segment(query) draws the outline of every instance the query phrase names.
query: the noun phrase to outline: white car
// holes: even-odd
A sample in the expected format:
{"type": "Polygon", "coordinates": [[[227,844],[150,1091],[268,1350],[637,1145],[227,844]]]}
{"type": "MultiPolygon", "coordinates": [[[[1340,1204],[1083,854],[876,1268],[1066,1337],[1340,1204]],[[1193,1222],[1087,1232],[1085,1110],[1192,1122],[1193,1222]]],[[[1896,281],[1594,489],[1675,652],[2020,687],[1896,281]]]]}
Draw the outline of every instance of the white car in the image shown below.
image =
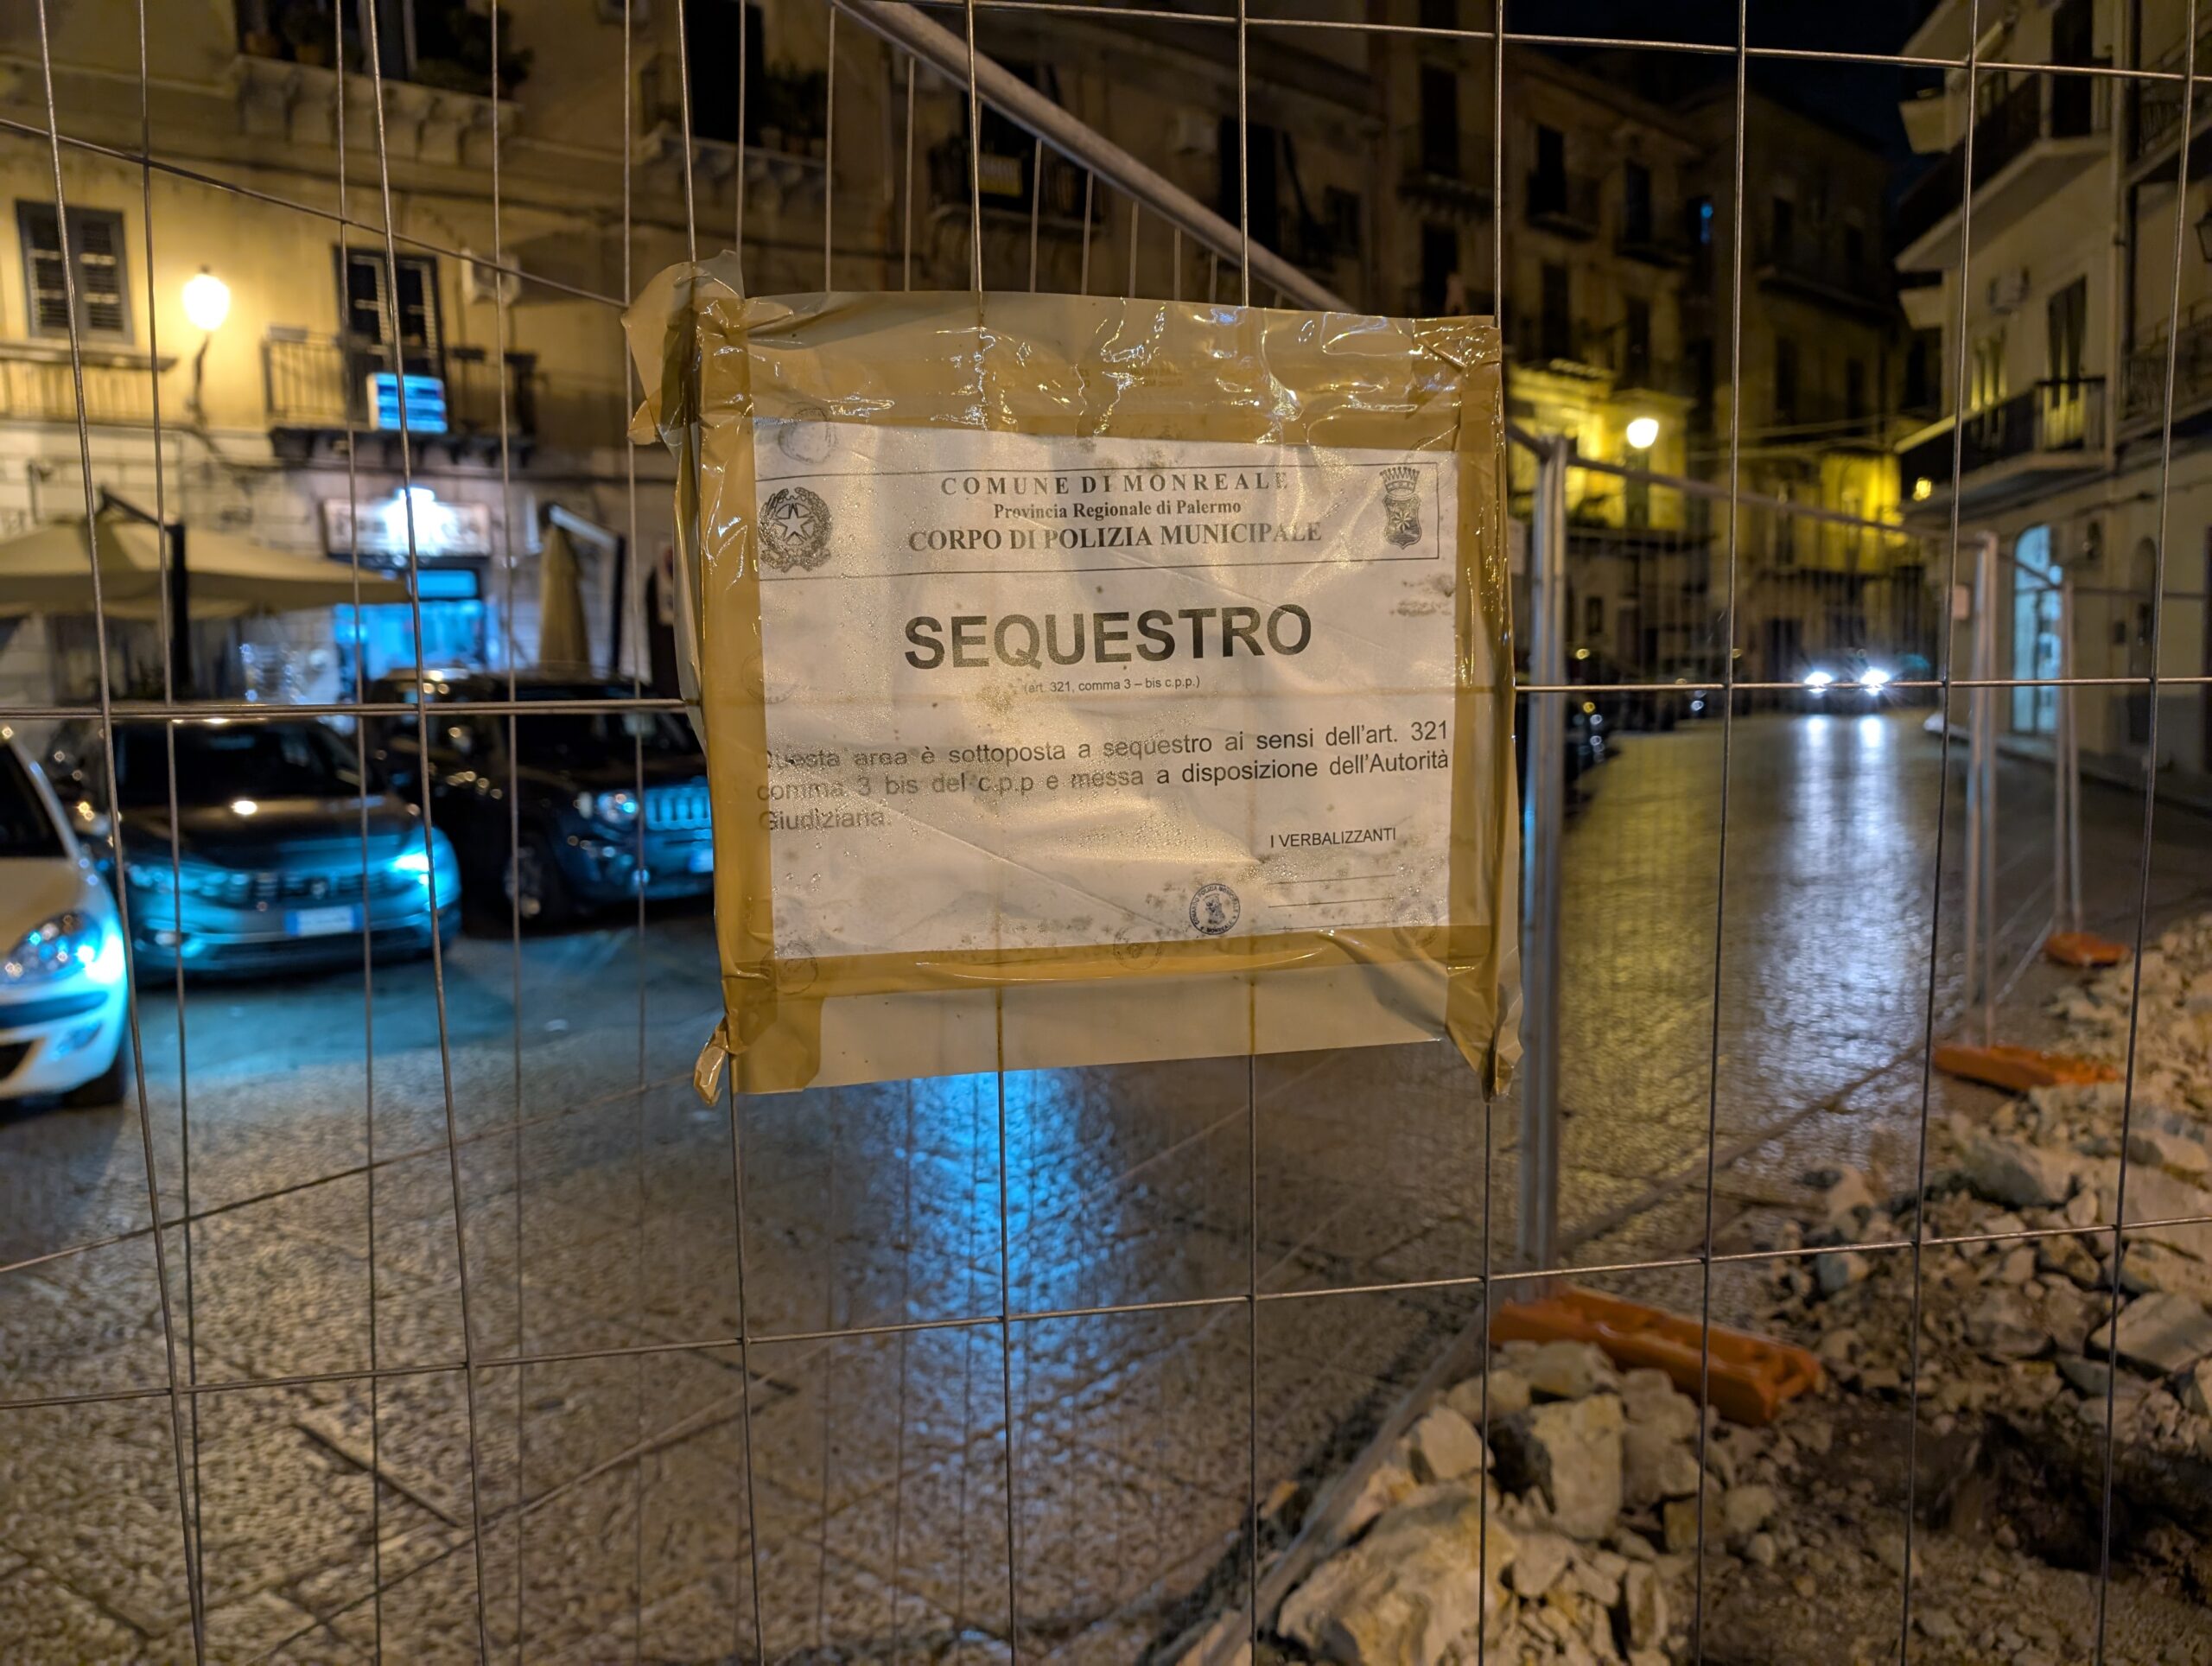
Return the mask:
{"type": "Polygon", "coordinates": [[[119,916],[108,887],[79,843],[42,774],[26,760],[12,730],[0,724],[0,1101],[58,1094],[73,1107],[111,1104],[124,1097],[128,989],[126,951],[119,916]]]}

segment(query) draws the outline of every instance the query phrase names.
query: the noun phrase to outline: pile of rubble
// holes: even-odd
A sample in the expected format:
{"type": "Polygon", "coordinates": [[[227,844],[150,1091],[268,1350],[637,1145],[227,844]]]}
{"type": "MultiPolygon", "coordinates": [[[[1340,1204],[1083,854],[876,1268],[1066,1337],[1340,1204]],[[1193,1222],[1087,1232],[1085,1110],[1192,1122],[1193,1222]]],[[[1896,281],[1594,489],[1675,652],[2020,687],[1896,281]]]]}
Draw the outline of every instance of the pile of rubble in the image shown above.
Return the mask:
{"type": "MultiPolygon", "coordinates": [[[[1690,1658],[1701,1503],[1707,1657],[1874,1659],[1894,1655],[1909,1559],[1916,1656],[1933,1663],[2050,1666],[2088,1651],[2103,1536],[2107,1422],[2111,1426],[2115,1563],[2141,1581],[2119,1611],[2165,1628],[2160,1643],[2112,1641],[2111,1659],[2212,1659],[2212,915],[2174,929],[2140,959],[2069,990],[2054,1008],[2075,1052],[2124,1064],[2135,988],[2142,984],[2132,1106],[2118,1084],[2052,1089],[1930,1129],[1924,1190],[1839,1168],[1808,1176],[1813,1206],[1754,1224],[1753,1247],[1774,1250],[1757,1326],[1818,1353],[1827,1381],[1764,1430],[1724,1423],[1655,1370],[1618,1370],[1594,1346],[1513,1342],[1421,1413],[1338,1521],[1319,1560],[1274,1613],[1264,1658],[1370,1666],[1619,1662],[1649,1666],[1690,1658]],[[1902,1421],[1910,1402],[1921,1418],[1909,1466],[1902,1421]]],[[[1231,1613],[1189,1659],[1246,1658],[1222,1649],[1231,1613]]]]}
{"type": "Polygon", "coordinates": [[[1738,1556],[1770,1567],[1797,1548],[1789,1527],[1777,1523],[1777,1485],[1802,1457],[1789,1437],[1713,1422],[1699,1464],[1699,1408],[1658,1370],[1618,1371],[1598,1347],[1566,1341],[1503,1344],[1484,1374],[1461,1383],[1422,1413],[1337,1525],[1338,1548],[1286,1599],[1273,1627],[1280,1637],[1316,1659],[1357,1666],[1427,1666],[1448,1661],[1600,1663],[1648,1666],[1686,1656],[1702,1482],[1708,1574],[1738,1556]]]}
{"type": "Polygon", "coordinates": [[[1912,1337],[1913,1254],[1865,1248],[1911,1239],[1916,1210],[1912,1191],[1889,1197],[1856,1171],[1828,1171],[1817,1219],[1784,1224],[1767,1247],[1819,1250],[1776,1263],[1770,1323],[1785,1336],[1809,1344],[1847,1390],[1902,1401],[1917,1369],[1919,1405],[1938,1434],[1988,1416],[2044,1443],[2056,1463],[2101,1489],[2106,1422],[2112,1423],[2120,1487],[2132,1498],[2194,1531],[2212,1530],[2212,917],[2178,927],[2133,965],[2105,973],[2056,1004],[2078,1052],[2124,1063],[2131,995],[2141,979],[2136,1087],[2131,1109],[2120,1083],[2040,1089],[1980,1118],[1954,1116],[1932,1132],[1923,1237],[1967,1241],[1925,1246],[1918,1255],[1919,1342],[1912,1337]],[[2125,1210],[2124,1253],[2111,1229],[2125,1210]]]}

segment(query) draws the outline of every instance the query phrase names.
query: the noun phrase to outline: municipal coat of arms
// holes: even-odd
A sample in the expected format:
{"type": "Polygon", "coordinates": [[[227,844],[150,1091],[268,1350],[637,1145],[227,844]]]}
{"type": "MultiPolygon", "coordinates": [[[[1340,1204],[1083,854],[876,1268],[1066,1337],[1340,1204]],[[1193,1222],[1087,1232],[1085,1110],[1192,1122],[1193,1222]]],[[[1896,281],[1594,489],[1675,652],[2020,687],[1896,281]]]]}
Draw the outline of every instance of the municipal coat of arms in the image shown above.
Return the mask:
{"type": "Polygon", "coordinates": [[[1394,547],[1407,548],[1420,543],[1422,534],[1418,493],[1419,474],[1414,467],[1400,465],[1382,471],[1382,500],[1386,518],[1385,537],[1394,547]]]}

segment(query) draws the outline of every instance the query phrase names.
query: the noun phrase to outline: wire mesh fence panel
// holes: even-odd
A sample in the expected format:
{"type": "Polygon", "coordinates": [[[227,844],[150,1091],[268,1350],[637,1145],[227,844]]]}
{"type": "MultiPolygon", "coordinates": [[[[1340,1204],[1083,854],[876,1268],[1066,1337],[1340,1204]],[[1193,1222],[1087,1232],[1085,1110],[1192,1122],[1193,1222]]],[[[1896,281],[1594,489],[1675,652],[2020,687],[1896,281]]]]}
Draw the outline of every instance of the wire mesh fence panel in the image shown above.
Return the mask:
{"type": "MultiPolygon", "coordinates": [[[[2212,1433],[2212,677],[2204,30],[2196,0],[1880,7],[957,0],[599,0],[558,8],[259,0],[219,9],[31,0],[0,19],[13,75],[0,140],[16,251],[0,292],[0,1652],[11,1661],[2203,1659],[2212,1433]],[[1357,340],[1372,316],[1497,320],[1517,745],[1525,1068],[1494,1096],[1436,1023],[1394,1046],[1256,1045],[1257,1026],[1166,1061],[1137,1023],[1070,1067],[949,1046],[938,1074],[702,1097],[693,1069],[723,1007],[712,792],[685,658],[692,537],[620,321],[655,272],[724,251],[747,296],[943,291],[1126,297],[1099,352],[1129,386],[1155,334],[1283,308],[1290,340],[1357,340]]],[[[1221,366],[1188,370],[1193,412],[1235,406],[1221,366]]]]}

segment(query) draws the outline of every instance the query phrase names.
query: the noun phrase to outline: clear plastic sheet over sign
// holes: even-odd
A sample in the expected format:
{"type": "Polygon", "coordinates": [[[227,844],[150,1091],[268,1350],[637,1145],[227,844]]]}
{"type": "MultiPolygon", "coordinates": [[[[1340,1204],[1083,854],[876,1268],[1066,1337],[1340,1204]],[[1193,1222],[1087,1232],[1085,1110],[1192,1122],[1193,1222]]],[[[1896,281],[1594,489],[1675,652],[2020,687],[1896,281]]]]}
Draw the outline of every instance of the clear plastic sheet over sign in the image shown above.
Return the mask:
{"type": "Polygon", "coordinates": [[[1428,321],[1022,293],[837,294],[744,299],[728,258],[663,272],[628,315],[648,398],[635,437],[660,434],[677,456],[685,660],[704,727],[715,811],[717,931],[727,1014],[700,1063],[703,1092],[728,1059],[747,1092],[946,1073],[1382,1044],[1448,1035],[1494,1089],[1517,1055],[1517,852],[1498,340],[1488,320],[1428,321]]]}

